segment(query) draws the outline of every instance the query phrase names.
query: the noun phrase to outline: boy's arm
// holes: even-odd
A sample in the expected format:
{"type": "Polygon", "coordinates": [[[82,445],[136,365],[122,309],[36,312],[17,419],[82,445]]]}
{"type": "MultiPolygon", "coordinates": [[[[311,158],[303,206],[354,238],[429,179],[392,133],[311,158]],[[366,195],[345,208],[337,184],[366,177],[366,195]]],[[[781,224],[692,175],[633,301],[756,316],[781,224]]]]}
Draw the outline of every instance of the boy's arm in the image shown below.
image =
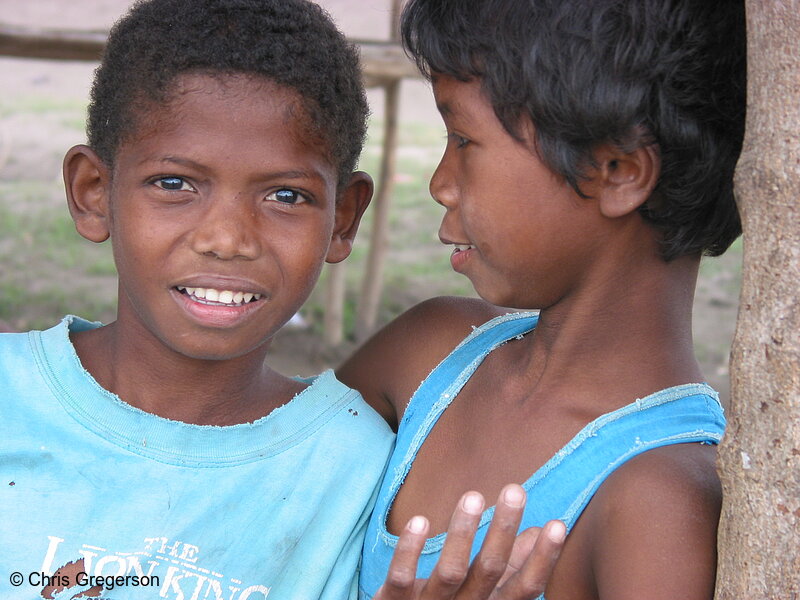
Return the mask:
{"type": "MultiPolygon", "coordinates": [[[[589,560],[594,577],[598,598],[602,600],[639,600],[644,597],[653,600],[710,600],[714,594],[716,563],[716,541],[721,502],[721,489],[714,467],[715,447],[695,444],[681,444],[648,451],[626,463],[606,481],[592,501],[595,507],[583,517],[588,517],[590,556],[589,560]]],[[[548,590],[548,598],[570,598],[568,593],[555,593],[562,590],[548,590]]]]}
{"type": "Polygon", "coordinates": [[[372,407],[382,415],[395,430],[409,400],[421,382],[450,351],[471,332],[471,328],[506,312],[479,299],[448,297],[438,297],[423,302],[413,307],[380,330],[337,369],[337,378],[348,386],[358,390],[372,407]]]}

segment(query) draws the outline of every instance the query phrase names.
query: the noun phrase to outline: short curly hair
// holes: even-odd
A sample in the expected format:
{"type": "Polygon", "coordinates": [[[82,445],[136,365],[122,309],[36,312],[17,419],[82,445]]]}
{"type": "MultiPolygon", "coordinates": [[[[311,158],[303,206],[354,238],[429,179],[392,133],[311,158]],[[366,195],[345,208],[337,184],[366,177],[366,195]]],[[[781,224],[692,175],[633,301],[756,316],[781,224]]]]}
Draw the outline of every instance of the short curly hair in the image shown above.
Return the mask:
{"type": "Polygon", "coordinates": [[[433,70],[464,80],[479,78],[499,120],[510,134],[522,142],[519,117],[528,116],[535,128],[535,147],[544,162],[578,192],[597,145],[611,142],[626,150],[656,143],[661,159],[661,174],[653,194],[640,209],[641,216],[661,233],[661,255],[666,261],[685,255],[721,255],[742,231],[733,195],[733,174],[743,141],[746,100],[746,42],[743,0],[480,0],[410,0],[402,16],[402,39],[407,50],[427,77],[433,70]]]}
{"type": "Polygon", "coordinates": [[[338,171],[340,185],[346,183],[358,160],[366,134],[368,107],[361,77],[357,50],[336,27],[327,13],[317,5],[305,0],[140,0],[111,29],[101,63],[95,73],[87,119],[88,143],[108,166],[113,166],[116,153],[126,137],[134,133],[137,121],[148,102],[167,102],[175,90],[173,84],[177,76],[193,72],[206,72],[214,74],[248,74],[267,78],[298,93],[311,122],[312,129],[328,147],[332,163],[338,171]]]}

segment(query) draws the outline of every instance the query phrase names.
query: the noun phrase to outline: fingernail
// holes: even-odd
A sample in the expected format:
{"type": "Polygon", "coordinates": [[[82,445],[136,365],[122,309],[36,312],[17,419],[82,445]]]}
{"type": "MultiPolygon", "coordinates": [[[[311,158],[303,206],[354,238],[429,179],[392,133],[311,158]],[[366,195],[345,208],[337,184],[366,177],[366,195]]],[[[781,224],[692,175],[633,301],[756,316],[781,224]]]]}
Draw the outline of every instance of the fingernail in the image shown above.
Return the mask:
{"type": "Polygon", "coordinates": [[[414,516],[409,522],[407,527],[410,532],[417,534],[422,533],[426,527],[427,521],[425,517],[419,516],[414,516]]]}
{"type": "Polygon", "coordinates": [[[463,497],[462,506],[463,510],[469,514],[476,515],[481,513],[483,509],[483,499],[481,495],[476,493],[468,493],[463,497]]]}
{"type": "Polygon", "coordinates": [[[566,528],[564,523],[560,521],[555,521],[549,528],[548,535],[552,541],[559,543],[565,539],[566,533],[566,528]]]}
{"type": "Polygon", "coordinates": [[[504,490],[504,500],[507,505],[516,508],[523,506],[525,502],[525,494],[523,489],[517,486],[510,486],[504,490]]]}

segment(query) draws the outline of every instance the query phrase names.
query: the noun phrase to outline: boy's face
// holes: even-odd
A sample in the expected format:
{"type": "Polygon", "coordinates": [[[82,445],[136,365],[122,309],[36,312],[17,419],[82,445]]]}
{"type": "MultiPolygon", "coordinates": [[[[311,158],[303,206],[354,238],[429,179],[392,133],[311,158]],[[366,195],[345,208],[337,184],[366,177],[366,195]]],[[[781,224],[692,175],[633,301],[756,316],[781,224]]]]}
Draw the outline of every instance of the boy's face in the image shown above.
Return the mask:
{"type": "Polygon", "coordinates": [[[102,216],[111,237],[120,280],[118,325],[143,336],[153,336],[166,346],[191,358],[222,359],[243,355],[262,345],[299,309],[310,293],[326,259],[334,263],[346,257],[359,219],[372,191],[368,177],[354,177],[336,204],[337,170],[327,157],[325,145],[309,134],[306,114],[295,92],[265,79],[242,76],[185,75],[178,79],[181,91],[166,105],[150,105],[137,123],[136,133],[119,148],[102,216]]]}
{"type": "Polygon", "coordinates": [[[594,230],[590,222],[598,217],[563,179],[554,174],[527,145],[516,140],[505,130],[482,91],[479,79],[464,82],[442,74],[433,74],[433,92],[448,133],[446,150],[430,183],[431,195],[447,209],[438,234],[443,243],[457,245],[450,259],[453,268],[468,277],[481,297],[496,305],[520,308],[545,308],[567,293],[577,269],[589,260],[595,239],[586,232],[594,230]]]}

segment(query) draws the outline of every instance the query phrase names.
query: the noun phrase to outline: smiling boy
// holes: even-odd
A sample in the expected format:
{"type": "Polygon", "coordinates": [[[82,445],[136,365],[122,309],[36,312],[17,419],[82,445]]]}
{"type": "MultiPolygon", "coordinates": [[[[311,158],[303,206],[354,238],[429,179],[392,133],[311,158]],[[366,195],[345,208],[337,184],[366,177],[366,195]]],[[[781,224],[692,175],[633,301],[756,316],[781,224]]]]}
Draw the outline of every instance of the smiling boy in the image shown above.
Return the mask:
{"type": "Polygon", "coordinates": [[[341,262],[349,253],[359,220],[373,193],[370,177],[353,169],[364,139],[367,109],[355,52],[319,7],[305,1],[156,0],[140,3],[114,27],[94,84],[88,122],[88,144],[71,148],[63,162],[68,205],[80,235],[96,243],[110,238],[120,279],[117,319],[104,327],[70,316],[50,330],[4,335],[0,343],[0,416],[4,429],[0,452],[4,485],[0,493],[0,564],[4,568],[2,598],[70,597],[81,592],[108,598],[342,598],[351,594],[368,510],[393,440],[392,432],[358,395],[327,372],[309,381],[286,378],[263,362],[272,337],[305,302],[325,262],[341,262]],[[11,572],[25,574],[19,587],[7,588],[11,572]]]}
{"type": "Polygon", "coordinates": [[[270,338],[299,308],[309,294],[325,261],[337,262],[347,257],[357,221],[369,198],[370,184],[365,174],[353,174],[337,199],[339,174],[326,153],[315,149],[298,92],[248,74],[223,75],[185,74],[175,80],[176,101],[163,108],[154,105],[133,136],[120,146],[109,175],[93,150],[81,145],[69,151],[64,164],[71,209],[81,235],[95,242],[111,237],[120,280],[118,319],[107,327],[74,334],[73,339],[82,363],[107,390],[111,388],[129,404],[171,419],[200,424],[225,425],[252,421],[283,404],[308,386],[261,366],[270,338]],[[195,389],[188,395],[187,380],[195,389]]]}

